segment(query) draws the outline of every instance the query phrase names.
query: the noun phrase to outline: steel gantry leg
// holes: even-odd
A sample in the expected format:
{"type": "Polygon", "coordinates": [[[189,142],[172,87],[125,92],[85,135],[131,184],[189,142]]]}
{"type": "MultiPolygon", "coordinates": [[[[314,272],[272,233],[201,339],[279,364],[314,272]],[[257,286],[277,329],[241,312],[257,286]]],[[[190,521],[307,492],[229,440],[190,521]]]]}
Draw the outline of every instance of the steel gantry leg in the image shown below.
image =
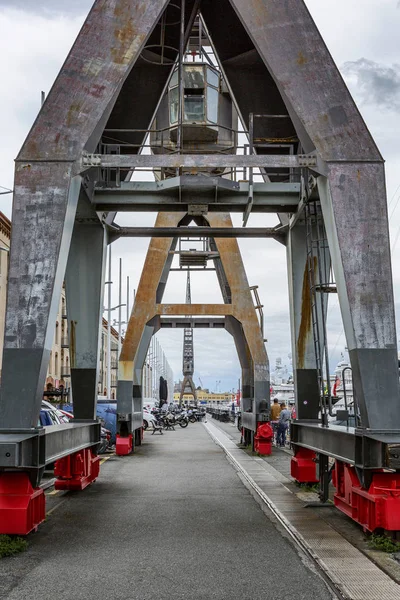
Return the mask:
{"type": "MultiPolygon", "coordinates": [[[[71,375],[71,384],[75,419],[93,421],[96,417],[97,392],[99,361],[99,339],[102,319],[107,238],[106,230],[101,223],[90,214],[93,210],[86,199],[86,195],[82,190],[72,237],[65,279],[68,322],[71,375]]],[[[83,489],[98,477],[100,460],[95,452],[96,447],[82,450],[56,461],[55,472],[56,478],[55,489],[72,490],[83,489]]]]}
{"type": "Polygon", "coordinates": [[[125,380],[118,384],[118,409],[117,413],[118,425],[118,431],[116,441],[116,453],[119,455],[125,455],[131,453],[134,449],[135,443],[140,443],[140,437],[139,433],[143,424],[143,397],[142,378],[143,368],[152,337],[156,333],[159,328],[159,318],[155,317],[144,326],[137,350],[134,357],[131,381],[125,380]]]}
{"type": "Polygon", "coordinates": [[[35,438],[34,446],[42,446],[44,439],[37,428],[46,373],[50,356],[72,230],[81,182],[80,176],[70,181],[71,165],[63,163],[52,165],[51,171],[46,164],[37,163],[27,168],[19,164],[16,171],[13,216],[14,233],[12,237],[8,289],[8,304],[4,345],[0,405],[1,441],[6,444],[2,449],[0,467],[20,468],[14,472],[0,472],[0,533],[15,533],[26,534],[37,527],[45,518],[43,490],[38,487],[44,467],[44,450],[38,452],[38,460],[32,456],[25,456],[23,461],[33,468],[25,471],[21,469],[22,459],[17,449],[10,451],[20,441],[10,436],[14,431],[35,438]],[[51,239],[49,243],[48,215],[51,215],[51,239]]]}
{"type": "Polygon", "coordinates": [[[71,167],[64,163],[52,165],[50,172],[47,165],[37,163],[28,167],[17,166],[15,182],[15,193],[13,211],[13,232],[11,247],[6,320],[0,400],[0,420],[2,428],[29,428],[37,426],[44,383],[54,336],[55,326],[69,249],[81,182],[80,176],[69,181],[71,167]],[[10,402],[11,397],[19,400],[10,402]],[[49,232],[49,219],[52,227],[49,232]]]}
{"type": "Polygon", "coordinates": [[[254,389],[254,376],[253,365],[249,348],[244,335],[243,329],[239,321],[235,318],[231,316],[225,316],[225,328],[233,337],[241,368],[242,393],[241,396],[241,407],[242,433],[244,444],[253,446],[254,442],[254,435],[257,427],[256,416],[253,405],[254,389]]]}
{"type": "MultiPolygon", "coordinates": [[[[289,300],[292,342],[292,358],[294,371],[296,410],[296,418],[317,422],[323,417],[327,418],[328,408],[323,401],[321,386],[323,379],[322,361],[326,350],[326,312],[327,298],[323,299],[322,284],[329,281],[330,267],[330,258],[329,251],[325,246],[315,253],[310,248],[310,236],[318,233],[313,231],[314,225],[307,224],[303,214],[289,230],[287,242],[287,255],[289,290],[289,300]]],[[[294,456],[291,463],[291,474],[299,483],[309,483],[318,481],[316,455],[313,451],[293,445],[294,456]]]]}
{"type": "Polygon", "coordinates": [[[385,191],[384,167],[380,164],[329,164],[329,179],[319,177],[318,186],[335,275],[346,340],[353,372],[353,387],[358,409],[360,413],[362,427],[374,430],[400,430],[400,398],[396,336],[388,224],[385,191]]]}
{"type": "MultiPolygon", "coordinates": [[[[96,412],[99,362],[100,336],[103,308],[104,286],[107,240],[107,233],[100,221],[87,223],[80,214],[80,219],[75,222],[65,278],[71,372],[71,381],[74,409],[74,418],[95,420],[96,412]]],[[[83,196],[82,203],[86,200],[83,196]]]]}
{"type": "MultiPolygon", "coordinates": [[[[287,242],[287,260],[289,291],[289,303],[292,344],[292,359],[295,389],[296,415],[297,419],[318,420],[320,411],[320,391],[313,336],[311,296],[308,271],[310,266],[307,251],[306,226],[305,219],[299,220],[289,231],[287,242]]],[[[300,483],[317,482],[315,452],[310,450],[294,446],[294,456],[291,462],[291,476],[300,483]]]]}

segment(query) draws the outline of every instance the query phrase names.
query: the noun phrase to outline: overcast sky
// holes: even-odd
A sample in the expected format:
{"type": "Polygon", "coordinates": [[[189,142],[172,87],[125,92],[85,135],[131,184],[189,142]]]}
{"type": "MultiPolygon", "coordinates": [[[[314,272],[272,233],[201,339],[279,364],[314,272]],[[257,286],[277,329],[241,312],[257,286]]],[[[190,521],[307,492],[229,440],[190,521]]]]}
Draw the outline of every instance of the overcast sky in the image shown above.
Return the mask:
{"type": "MultiPolygon", "coordinates": [[[[393,271],[397,306],[400,299],[400,157],[398,134],[400,128],[400,53],[398,40],[400,28],[400,3],[396,0],[307,0],[307,4],[365,119],[386,161],[389,210],[393,252],[393,271]]],[[[0,0],[0,79],[1,83],[0,106],[0,186],[13,187],[13,161],[40,107],[40,92],[49,90],[92,4],[92,0],[0,0]]],[[[290,342],[285,248],[272,240],[262,241],[244,240],[240,243],[250,285],[258,285],[265,313],[265,334],[272,371],[277,357],[282,357],[283,363],[289,364],[290,342]]],[[[199,376],[205,386],[215,389],[218,380],[220,389],[236,388],[240,370],[232,339],[226,332],[195,331],[195,383],[199,384],[199,376]]],[[[137,285],[148,244],[147,240],[122,240],[113,245],[113,261],[116,281],[118,256],[123,258],[124,276],[131,276],[131,289],[137,285]]],[[[345,346],[337,300],[332,300],[328,320],[328,330],[331,366],[333,371],[345,346]]],[[[214,275],[194,274],[192,281],[192,302],[221,301],[214,275]]],[[[164,330],[158,334],[177,379],[181,372],[182,332],[171,333],[164,330]]],[[[185,297],[185,278],[174,272],[170,277],[164,302],[182,302],[185,297]]],[[[152,216],[120,216],[118,222],[134,225],[151,224],[152,216]]],[[[11,196],[0,196],[0,208],[7,216],[11,216],[11,196]]],[[[274,216],[266,216],[261,224],[272,225],[278,222],[274,216]]],[[[261,225],[258,215],[250,218],[249,225],[261,225]]],[[[118,291],[115,283],[114,299],[118,291]]]]}

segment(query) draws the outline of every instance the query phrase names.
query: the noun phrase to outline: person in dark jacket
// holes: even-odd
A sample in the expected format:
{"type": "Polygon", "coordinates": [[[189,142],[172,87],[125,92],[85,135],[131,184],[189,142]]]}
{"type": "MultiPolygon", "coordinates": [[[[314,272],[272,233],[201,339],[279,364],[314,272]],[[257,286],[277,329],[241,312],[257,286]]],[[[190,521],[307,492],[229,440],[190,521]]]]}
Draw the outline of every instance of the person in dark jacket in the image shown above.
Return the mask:
{"type": "Polygon", "coordinates": [[[291,417],[291,413],[288,409],[285,404],[281,404],[282,409],[279,416],[278,428],[277,439],[277,445],[284,448],[286,441],[286,436],[290,421],[291,417]]]}

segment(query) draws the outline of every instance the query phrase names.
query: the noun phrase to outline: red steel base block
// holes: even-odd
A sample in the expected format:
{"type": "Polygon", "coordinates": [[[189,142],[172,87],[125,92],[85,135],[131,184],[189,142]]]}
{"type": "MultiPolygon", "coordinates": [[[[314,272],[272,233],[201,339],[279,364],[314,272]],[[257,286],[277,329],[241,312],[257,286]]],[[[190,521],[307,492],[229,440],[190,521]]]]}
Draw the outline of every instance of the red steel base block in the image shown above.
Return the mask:
{"type": "Polygon", "coordinates": [[[130,434],[130,435],[126,437],[122,437],[118,434],[117,433],[116,440],[116,454],[120,456],[128,455],[128,454],[132,453],[133,449],[133,434],[130,434]]]}
{"type": "Polygon", "coordinates": [[[100,467],[100,458],[94,454],[90,448],[87,448],[58,460],[55,464],[54,473],[57,478],[54,486],[56,490],[82,490],[98,478],[100,467]]]}
{"type": "Polygon", "coordinates": [[[45,520],[45,497],[43,489],[39,488],[33,488],[30,482],[28,473],[22,472],[0,473],[0,534],[19,535],[26,535],[32,531],[37,529],[39,524],[45,520]]]}
{"type": "Polygon", "coordinates": [[[372,532],[377,529],[382,529],[388,531],[400,531],[400,474],[380,471],[375,472],[372,477],[372,482],[368,490],[362,487],[355,468],[340,461],[336,461],[332,479],[336,492],[334,496],[334,503],[339,509],[358,523],[366,530],[372,532]]]}
{"type": "Polygon", "coordinates": [[[294,450],[295,454],[291,461],[291,475],[298,483],[317,483],[319,480],[317,476],[316,453],[306,448],[296,447],[294,450]]]}

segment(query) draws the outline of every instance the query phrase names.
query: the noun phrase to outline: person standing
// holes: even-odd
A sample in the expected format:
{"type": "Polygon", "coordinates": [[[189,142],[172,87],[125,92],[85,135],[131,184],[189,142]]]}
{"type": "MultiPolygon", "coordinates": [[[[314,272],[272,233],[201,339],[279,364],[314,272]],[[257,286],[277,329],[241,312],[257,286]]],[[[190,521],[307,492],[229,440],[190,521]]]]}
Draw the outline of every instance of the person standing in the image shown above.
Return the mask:
{"type": "Polygon", "coordinates": [[[278,402],[278,400],[279,399],[275,398],[271,407],[271,421],[277,421],[279,420],[279,416],[282,409],[278,402]]]}
{"type": "Polygon", "coordinates": [[[276,445],[278,445],[278,441],[277,434],[278,430],[279,416],[282,410],[277,398],[275,398],[271,407],[270,411],[270,415],[271,423],[274,434],[274,438],[276,445]]]}
{"type": "Polygon", "coordinates": [[[282,409],[279,415],[278,429],[277,438],[277,445],[284,448],[286,441],[286,436],[290,421],[291,417],[291,413],[288,409],[284,403],[281,406],[282,409]]]}

